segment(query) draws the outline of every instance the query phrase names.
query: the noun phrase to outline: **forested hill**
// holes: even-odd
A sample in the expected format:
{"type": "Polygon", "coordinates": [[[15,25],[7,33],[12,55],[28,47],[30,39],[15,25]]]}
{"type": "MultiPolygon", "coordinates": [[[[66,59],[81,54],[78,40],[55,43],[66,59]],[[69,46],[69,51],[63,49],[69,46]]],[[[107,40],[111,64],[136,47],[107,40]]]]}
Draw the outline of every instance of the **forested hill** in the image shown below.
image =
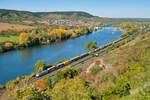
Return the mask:
{"type": "Polygon", "coordinates": [[[30,20],[45,19],[49,19],[47,18],[56,19],[70,19],[79,18],[77,19],[85,18],[89,18],[96,17],[88,13],[80,11],[74,11],[58,12],[36,12],[22,11],[12,10],[0,9],[0,16],[1,20],[11,19],[12,20],[30,20]]]}
{"type": "Polygon", "coordinates": [[[54,14],[58,15],[71,16],[76,16],[89,18],[94,17],[94,16],[86,12],[78,11],[67,11],[65,12],[35,12],[34,14],[38,16],[49,15],[54,15],[54,14]]]}
{"type": "Polygon", "coordinates": [[[21,22],[25,20],[30,20],[35,22],[39,20],[44,20],[48,19],[52,20],[63,19],[75,21],[92,21],[101,22],[107,24],[120,24],[121,22],[132,21],[150,21],[150,18],[112,18],[100,17],[92,15],[86,12],[80,11],[71,11],[55,12],[34,12],[24,11],[10,10],[4,9],[0,9],[0,22],[4,22],[11,23],[21,22]]]}

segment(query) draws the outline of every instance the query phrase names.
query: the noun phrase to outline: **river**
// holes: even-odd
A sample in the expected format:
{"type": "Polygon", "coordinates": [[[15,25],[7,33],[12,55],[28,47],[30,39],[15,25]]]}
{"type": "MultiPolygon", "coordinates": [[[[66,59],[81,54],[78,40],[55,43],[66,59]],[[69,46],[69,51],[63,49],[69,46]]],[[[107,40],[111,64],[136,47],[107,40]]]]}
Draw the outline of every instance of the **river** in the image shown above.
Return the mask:
{"type": "Polygon", "coordinates": [[[51,62],[54,63],[59,61],[63,59],[68,59],[73,57],[79,54],[86,52],[86,50],[84,50],[84,44],[85,46],[86,42],[95,41],[97,42],[99,46],[103,45],[113,40],[118,38],[122,35],[122,31],[118,30],[114,33],[116,34],[112,34],[114,30],[113,27],[109,27],[108,29],[102,29],[85,36],[82,36],[72,40],[70,39],[64,42],[58,44],[46,45],[42,46],[38,46],[21,50],[17,50],[9,52],[4,53],[0,55],[0,84],[4,84],[3,85],[7,82],[11,80],[16,79],[17,76],[21,76],[28,75],[33,71],[35,70],[34,66],[37,61],[39,60],[43,60],[47,62],[47,63],[51,62]]]}

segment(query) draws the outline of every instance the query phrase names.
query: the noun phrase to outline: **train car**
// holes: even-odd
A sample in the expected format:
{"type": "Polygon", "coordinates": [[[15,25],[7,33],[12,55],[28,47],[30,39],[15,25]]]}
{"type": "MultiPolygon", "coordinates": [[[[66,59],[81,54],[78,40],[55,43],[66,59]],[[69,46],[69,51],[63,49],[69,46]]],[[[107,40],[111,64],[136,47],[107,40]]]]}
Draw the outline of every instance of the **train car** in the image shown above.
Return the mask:
{"type": "Polygon", "coordinates": [[[109,43],[108,46],[111,46],[112,44],[113,43],[109,43]]]}
{"type": "Polygon", "coordinates": [[[97,52],[97,49],[94,49],[94,52],[97,52]]]}
{"type": "Polygon", "coordinates": [[[63,64],[65,63],[61,63],[57,65],[56,68],[57,69],[61,68],[66,65],[63,64]]]}
{"type": "Polygon", "coordinates": [[[78,60],[80,56],[76,56],[76,57],[70,59],[69,61],[70,63],[74,62],[78,60]]]}
{"type": "Polygon", "coordinates": [[[83,54],[80,56],[80,59],[85,57],[89,55],[89,53],[87,52],[83,54]]]}
{"type": "Polygon", "coordinates": [[[65,64],[63,65],[67,65],[70,64],[69,60],[66,61],[62,63],[65,64]]]}
{"type": "Polygon", "coordinates": [[[44,75],[48,73],[48,70],[45,70],[36,74],[36,77],[39,77],[44,75]]]}
{"type": "Polygon", "coordinates": [[[71,60],[76,61],[80,59],[80,56],[77,56],[75,57],[71,60]]]}
{"type": "Polygon", "coordinates": [[[70,59],[69,61],[70,63],[74,62],[74,59],[70,59]]]}
{"type": "Polygon", "coordinates": [[[87,52],[90,54],[91,54],[94,52],[92,51],[87,52]]]}
{"type": "Polygon", "coordinates": [[[49,68],[47,69],[49,73],[50,72],[51,72],[55,70],[57,68],[54,67],[49,68]]]}
{"type": "Polygon", "coordinates": [[[98,48],[94,50],[96,51],[95,52],[99,51],[101,49],[98,48]]]}
{"type": "Polygon", "coordinates": [[[60,66],[60,68],[65,66],[66,65],[62,63],[63,64],[58,65],[60,66]]]}
{"type": "Polygon", "coordinates": [[[102,50],[106,48],[108,46],[104,46],[103,45],[102,50]]]}
{"type": "Polygon", "coordinates": [[[102,47],[100,47],[99,46],[98,51],[102,50],[102,47]]]}

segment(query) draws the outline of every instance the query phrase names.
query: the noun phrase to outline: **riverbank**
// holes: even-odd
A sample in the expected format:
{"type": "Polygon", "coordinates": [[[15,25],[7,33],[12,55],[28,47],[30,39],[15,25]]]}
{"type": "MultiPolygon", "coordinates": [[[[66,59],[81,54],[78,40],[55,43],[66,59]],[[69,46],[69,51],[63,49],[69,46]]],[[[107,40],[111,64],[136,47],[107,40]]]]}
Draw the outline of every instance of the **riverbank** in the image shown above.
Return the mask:
{"type": "Polygon", "coordinates": [[[47,64],[50,62],[54,63],[53,64],[62,60],[63,59],[69,59],[79,54],[86,52],[86,50],[84,50],[84,44],[85,46],[86,42],[95,41],[97,42],[99,46],[103,45],[113,40],[118,38],[122,35],[122,31],[116,31],[116,34],[112,34],[113,28],[112,26],[112,29],[108,30],[99,30],[91,34],[82,36],[71,40],[70,39],[58,45],[53,44],[51,45],[38,46],[36,47],[23,49],[10,52],[7,52],[1,55],[0,56],[1,61],[0,62],[0,78],[1,82],[0,83],[4,84],[8,81],[14,79],[16,79],[17,76],[21,76],[30,75],[31,72],[35,70],[34,66],[38,60],[43,60],[47,62],[47,64]],[[8,70],[10,69],[14,68],[13,69],[15,70],[8,70]],[[8,62],[9,60],[9,64],[8,62]],[[6,66],[7,64],[7,68],[6,66]]]}
{"type": "Polygon", "coordinates": [[[83,35],[86,35],[92,33],[92,32],[98,30],[93,28],[95,27],[89,27],[91,28],[85,27],[68,27],[68,29],[63,29],[63,27],[61,28],[54,27],[53,29],[45,28],[39,28],[26,31],[27,30],[20,31],[10,30],[9,32],[5,31],[0,32],[1,38],[4,42],[0,42],[0,53],[8,52],[14,50],[27,48],[42,45],[49,45],[53,43],[61,42],[62,41],[79,37],[83,35]],[[11,31],[13,32],[15,33],[11,33],[11,31]]]}

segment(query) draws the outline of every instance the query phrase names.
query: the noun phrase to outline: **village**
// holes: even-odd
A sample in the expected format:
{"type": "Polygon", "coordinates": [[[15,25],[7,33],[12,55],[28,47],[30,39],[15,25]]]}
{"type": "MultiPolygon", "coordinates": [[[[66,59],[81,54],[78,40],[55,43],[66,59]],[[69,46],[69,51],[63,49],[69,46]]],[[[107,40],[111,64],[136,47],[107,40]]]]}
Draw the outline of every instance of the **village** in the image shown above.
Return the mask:
{"type": "Polygon", "coordinates": [[[64,20],[65,19],[53,20],[50,19],[46,20],[38,21],[38,23],[41,23],[51,25],[65,26],[77,26],[75,27],[84,26],[95,26],[100,24],[100,22],[86,21],[88,22],[78,21],[64,20]]]}

